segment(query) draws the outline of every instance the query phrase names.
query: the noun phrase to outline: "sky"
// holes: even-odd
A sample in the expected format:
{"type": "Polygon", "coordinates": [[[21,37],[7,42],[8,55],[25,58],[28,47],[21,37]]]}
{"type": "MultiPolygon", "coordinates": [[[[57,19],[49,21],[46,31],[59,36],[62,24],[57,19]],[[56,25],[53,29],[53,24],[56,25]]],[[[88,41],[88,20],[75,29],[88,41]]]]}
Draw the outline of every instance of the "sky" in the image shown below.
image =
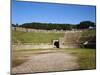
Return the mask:
{"type": "Polygon", "coordinates": [[[31,2],[22,2],[13,0],[12,3],[12,23],[15,24],[31,23],[32,22],[47,23],[51,23],[66,24],[78,24],[82,21],[90,21],[95,22],[96,18],[96,7],[94,6],[84,5],[80,5],[64,4],[51,3],[47,3],[31,2]]]}

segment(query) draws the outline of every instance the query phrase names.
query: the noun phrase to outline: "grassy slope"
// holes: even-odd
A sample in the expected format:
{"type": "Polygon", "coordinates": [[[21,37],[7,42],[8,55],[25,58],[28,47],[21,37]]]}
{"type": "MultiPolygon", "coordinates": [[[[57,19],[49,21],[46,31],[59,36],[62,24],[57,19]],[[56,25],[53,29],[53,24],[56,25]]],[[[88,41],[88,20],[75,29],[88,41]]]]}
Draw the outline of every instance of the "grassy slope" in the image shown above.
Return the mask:
{"type": "MultiPolygon", "coordinates": [[[[51,40],[58,39],[60,38],[58,37],[63,37],[64,35],[64,33],[56,33],[50,32],[52,33],[37,32],[24,32],[16,31],[12,31],[12,39],[13,43],[18,43],[19,40],[21,43],[50,43],[53,41],[51,40]]],[[[82,35],[80,39],[80,42],[83,42],[89,40],[94,37],[96,36],[96,31],[94,30],[86,30],[82,32],[82,35]]]]}
{"type": "Polygon", "coordinates": [[[86,35],[91,36],[95,36],[96,34],[96,30],[86,30],[84,31],[83,32],[83,36],[88,36],[86,35]]]}
{"type": "Polygon", "coordinates": [[[53,41],[51,40],[58,39],[60,38],[58,37],[63,37],[64,34],[62,33],[50,33],[36,32],[23,32],[17,31],[13,31],[12,34],[12,39],[13,43],[17,43],[19,41],[22,43],[49,43],[53,41]]]}
{"type": "Polygon", "coordinates": [[[80,48],[78,49],[65,49],[65,51],[71,53],[73,55],[77,56],[79,59],[78,60],[80,68],[80,70],[84,69],[82,70],[89,69],[95,69],[96,67],[96,53],[95,49],[84,49],[80,48]]]}
{"type": "Polygon", "coordinates": [[[82,42],[90,40],[94,37],[96,37],[96,30],[86,30],[84,31],[83,31],[81,35],[82,35],[80,39],[80,42],[82,42]]]}

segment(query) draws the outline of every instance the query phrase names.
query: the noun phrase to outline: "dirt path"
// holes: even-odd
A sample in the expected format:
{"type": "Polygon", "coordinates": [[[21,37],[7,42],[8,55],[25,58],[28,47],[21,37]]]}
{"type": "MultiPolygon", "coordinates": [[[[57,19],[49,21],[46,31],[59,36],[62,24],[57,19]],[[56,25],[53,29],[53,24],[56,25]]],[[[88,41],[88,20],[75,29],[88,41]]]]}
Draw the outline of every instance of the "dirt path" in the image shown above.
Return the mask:
{"type": "Polygon", "coordinates": [[[55,51],[53,52],[48,53],[50,52],[42,54],[34,54],[33,57],[32,55],[28,61],[16,67],[12,68],[12,72],[13,74],[20,73],[28,73],[43,72],[57,71],[72,70],[78,69],[79,65],[78,67],[77,58],[77,57],[70,55],[72,54],[62,52],[60,51],[55,51]]]}

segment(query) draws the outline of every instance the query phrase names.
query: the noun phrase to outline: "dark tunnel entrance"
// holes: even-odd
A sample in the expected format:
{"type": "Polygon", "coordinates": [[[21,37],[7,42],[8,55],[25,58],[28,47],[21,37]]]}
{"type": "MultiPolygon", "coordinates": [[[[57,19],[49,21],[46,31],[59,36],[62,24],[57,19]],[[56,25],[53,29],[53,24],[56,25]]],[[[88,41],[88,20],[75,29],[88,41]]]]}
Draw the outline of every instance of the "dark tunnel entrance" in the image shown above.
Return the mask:
{"type": "Polygon", "coordinates": [[[55,41],[54,44],[55,47],[56,45],[56,48],[59,48],[59,41],[55,41]]]}

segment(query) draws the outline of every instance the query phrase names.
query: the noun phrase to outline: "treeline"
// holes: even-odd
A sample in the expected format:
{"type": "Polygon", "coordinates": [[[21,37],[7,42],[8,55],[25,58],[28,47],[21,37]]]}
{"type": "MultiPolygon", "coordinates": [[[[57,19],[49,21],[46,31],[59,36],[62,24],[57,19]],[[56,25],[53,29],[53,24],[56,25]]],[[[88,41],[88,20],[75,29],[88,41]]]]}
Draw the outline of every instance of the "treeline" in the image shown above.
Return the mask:
{"type": "Polygon", "coordinates": [[[21,25],[15,24],[17,25],[13,24],[11,25],[14,27],[21,27],[26,28],[39,29],[52,30],[52,29],[61,30],[66,30],[79,29],[86,29],[90,27],[90,26],[95,28],[96,26],[94,22],[88,21],[82,21],[84,22],[80,22],[80,24],[72,25],[74,24],[59,24],[45,23],[38,23],[34,22],[30,23],[25,23],[21,25]]]}

